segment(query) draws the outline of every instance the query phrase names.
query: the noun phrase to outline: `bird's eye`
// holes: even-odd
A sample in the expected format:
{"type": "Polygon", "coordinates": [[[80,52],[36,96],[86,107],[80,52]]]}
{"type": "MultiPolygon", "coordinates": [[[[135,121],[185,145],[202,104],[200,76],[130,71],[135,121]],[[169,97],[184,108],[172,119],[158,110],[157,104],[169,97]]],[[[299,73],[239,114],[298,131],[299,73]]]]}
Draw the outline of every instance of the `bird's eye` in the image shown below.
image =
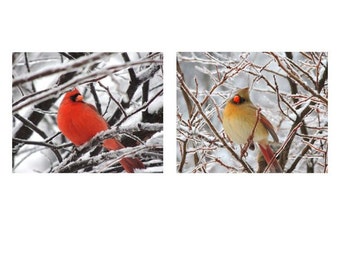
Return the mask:
{"type": "Polygon", "coordinates": [[[80,93],[77,93],[75,94],[71,96],[70,95],[70,99],[74,102],[82,101],[82,97],[80,93]]]}
{"type": "Polygon", "coordinates": [[[239,95],[235,95],[232,100],[234,104],[240,104],[244,102],[246,100],[244,98],[239,95]]]}

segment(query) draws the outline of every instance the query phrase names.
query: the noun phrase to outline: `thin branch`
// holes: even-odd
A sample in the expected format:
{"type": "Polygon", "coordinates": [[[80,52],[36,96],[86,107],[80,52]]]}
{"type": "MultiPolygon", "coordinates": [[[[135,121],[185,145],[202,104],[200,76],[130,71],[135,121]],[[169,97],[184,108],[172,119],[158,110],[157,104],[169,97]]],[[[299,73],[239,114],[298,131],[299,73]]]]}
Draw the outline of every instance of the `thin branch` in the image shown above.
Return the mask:
{"type": "MultiPolygon", "coordinates": [[[[160,68],[162,66],[159,64],[154,64],[156,65],[151,65],[147,70],[138,75],[135,80],[131,80],[128,88],[126,92],[128,98],[126,101],[122,98],[121,105],[124,109],[125,108],[129,107],[130,102],[135,93],[140,85],[141,85],[148,80],[150,80],[156,73],[160,68]]],[[[108,122],[110,126],[111,125],[112,125],[118,121],[122,114],[122,112],[119,107],[117,109],[112,116],[108,122]]],[[[149,63],[152,63],[151,59],[149,63]]],[[[161,63],[163,62],[158,62],[161,63]]]]}
{"type": "Polygon", "coordinates": [[[109,55],[108,53],[95,53],[88,56],[85,56],[78,59],[70,62],[66,64],[62,64],[34,72],[26,74],[14,79],[12,82],[12,87],[18,86],[20,84],[35,80],[35,79],[39,79],[50,75],[54,75],[65,71],[69,72],[87,64],[93,64],[93,62],[101,59],[109,55]]]}
{"type": "Polygon", "coordinates": [[[124,127],[112,127],[109,129],[105,131],[99,133],[95,136],[88,142],[87,142],[81,146],[78,147],[78,150],[82,152],[88,152],[94,146],[96,146],[101,142],[106,139],[117,137],[118,137],[123,133],[133,133],[141,130],[158,132],[163,130],[163,124],[157,123],[140,123],[134,126],[124,127]]]}
{"type": "Polygon", "coordinates": [[[274,53],[270,53],[275,59],[280,67],[289,75],[289,77],[299,84],[308,92],[319,99],[320,100],[326,105],[328,105],[328,100],[316,92],[305,83],[294,73],[288,70],[286,66],[284,66],[279,57],[274,53]]]}
{"type": "Polygon", "coordinates": [[[54,173],[58,173],[73,172],[83,169],[90,166],[95,166],[109,160],[114,163],[118,163],[122,158],[133,157],[142,152],[148,150],[153,150],[162,149],[162,145],[140,145],[140,146],[124,148],[119,150],[114,151],[110,151],[97,156],[85,158],[85,157],[79,160],[67,162],[66,164],[61,164],[53,170],[54,173]]]}
{"type": "Polygon", "coordinates": [[[140,107],[135,110],[128,115],[127,115],[119,121],[116,125],[118,126],[120,125],[130,117],[135,114],[142,110],[143,110],[149,107],[149,106],[155,99],[163,94],[163,89],[161,89],[158,93],[153,96],[148,102],[144,104],[140,107]]]}
{"type": "Polygon", "coordinates": [[[87,74],[80,74],[74,77],[70,80],[56,87],[51,88],[27,95],[20,99],[14,102],[12,106],[12,112],[14,113],[27,106],[35,104],[54,97],[55,98],[69,90],[69,88],[85,83],[96,81],[102,79],[111,74],[122,70],[128,67],[138,65],[150,63],[155,63],[158,65],[161,61],[150,59],[148,60],[143,60],[127,63],[121,65],[117,65],[109,66],[103,69],[99,70],[92,71],[87,74]]]}
{"type": "Polygon", "coordinates": [[[235,159],[239,161],[242,165],[248,172],[252,172],[252,171],[244,161],[238,157],[238,156],[224,140],[212,124],[208,117],[206,115],[200,103],[191,92],[183,80],[183,79],[179,73],[177,73],[177,77],[180,83],[181,87],[181,88],[190,98],[195,105],[202,116],[206,123],[214,134],[222,143],[224,147],[228,149],[228,150],[235,158],[235,159]]]}

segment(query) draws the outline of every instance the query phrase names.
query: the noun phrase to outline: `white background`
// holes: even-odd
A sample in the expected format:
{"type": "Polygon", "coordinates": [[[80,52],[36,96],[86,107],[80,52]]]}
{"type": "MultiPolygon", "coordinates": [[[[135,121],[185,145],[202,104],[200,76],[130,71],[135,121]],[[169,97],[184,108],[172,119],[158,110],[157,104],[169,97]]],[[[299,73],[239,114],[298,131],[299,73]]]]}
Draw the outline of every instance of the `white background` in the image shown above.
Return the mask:
{"type": "Polygon", "coordinates": [[[102,1],[73,3],[69,1],[46,2],[32,1],[3,3],[0,8],[1,45],[0,66],[2,146],[0,200],[0,269],[222,269],[340,269],[339,197],[338,144],[339,129],[337,108],[339,68],[338,16],[334,1],[307,1],[303,3],[296,1],[275,2],[271,1],[227,2],[213,1],[198,3],[147,1],[112,3],[102,1]],[[164,174],[132,175],[75,175],[11,174],[11,53],[14,51],[164,51],[165,149],[164,174]],[[329,121],[329,174],[261,175],[231,174],[196,175],[176,174],[176,89],[175,60],[177,51],[329,51],[329,121]]]}

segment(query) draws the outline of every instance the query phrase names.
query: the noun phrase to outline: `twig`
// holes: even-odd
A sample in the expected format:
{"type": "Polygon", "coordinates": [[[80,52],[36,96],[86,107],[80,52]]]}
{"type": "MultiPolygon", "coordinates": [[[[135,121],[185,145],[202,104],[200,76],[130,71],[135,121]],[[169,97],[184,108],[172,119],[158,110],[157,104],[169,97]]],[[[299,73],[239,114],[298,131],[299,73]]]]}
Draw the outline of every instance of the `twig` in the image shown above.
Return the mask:
{"type": "Polygon", "coordinates": [[[91,63],[109,55],[108,53],[95,53],[88,56],[85,56],[78,59],[70,62],[66,64],[63,64],[56,66],[48,68],[27,74],[23,75],[20,77],[14,79],[12,83],[13,88],[14,87],[20,84],[40,78],[65,71],[69,72],[82,66],[91,63]]]}
{"type": "Polygon", "coordinates": [[[261,112],[260,114],[261,109],[259,106],[256,111],[256,121],[253,128],[251,133],[247,140],[247,142],[244,146],[241,151],[241,159],[244,156],[247,151],[249,147],[249,146],[253,144],[253,140],[255,131],[261,116],[261,112]]]}
{"type": "Polygon", "coordinates": [[[90,166],[94,166],[98,165],[107,160],[114,161],[115,163],[119,162],[123,158],[127,157],[136,156],[140,152],[146,150],[159,149],[163,147],[160,145],[142,145],[134,147],[129,147],[114,151],[110,151],[94,157],[84,158],[80,160],[72,161],[65,164],[61,164],[52,171],[56,173],[72,172],[80,170],[90,166]]]}
{"type": "Polygon", "coordinates": [[[117,65],[109,66],[103,69],[99,70],[93,71],[87,74],[81,74],[74,77],[70,80],[56,87],[44,90],[34,93],[25,96],[17,101],[14,102],[12,106],[12,112],[14,113],[25,107],[57,96],[64,93],[69,90],[69,88],[73,87],[77,85],[90,82],[95,81],[102,79],[110,74],[120,71],[128,67],[138,65],[149,63],[160,63],[156,60],[151,59],[149,60],[137,61],[123,64],[121,65],[117,65]]]}
{"type": "MultiPolygon", "coordinates": [[[[270,162],[269,163],[264,171],[267,171],[270,167],[274,161],[274,158],[276,158],[276,156],[280,155],[280,154],[286,147],[291,141],[294,137],[297,131],[303,124],[304,123],[300,122],[291,130],[283,144],[280,147],[276,152],[274,156],[270,162]]],[[[290,170],[287,170],[287,174],[289,171],[290,170]]]]}
{"type": "Polygon", "coordinates": [[[177,73],[177,77],[180,83],[181,87],[181,88],[190,98],[195,105],[202,116],[206,123],[217,138],[221,141],[225,148],[227,148],[230,153],[235,157],[235,159],[239,161],[242,165],[248,172],[252,172],[252,171],[244,161],[238,157],[238,156],[226,143],[212,124],[208,117],[206,115],[200,103],[191,92],[183,80],[183,79],[179,73],[177,73]]]}
{"type": "Polygon", "coordinates": [[[322,100],[325,105],[328,105],[328,100],[316,92],[306,84],[292,72],[287,69],[286,66],[284,66],[279,57],[274,53],[270,53],[275,59],[280,67],[288,74],[290,78],[291,78],[299,84],[308,92],[319,99],[320,100],[322,100]]]}

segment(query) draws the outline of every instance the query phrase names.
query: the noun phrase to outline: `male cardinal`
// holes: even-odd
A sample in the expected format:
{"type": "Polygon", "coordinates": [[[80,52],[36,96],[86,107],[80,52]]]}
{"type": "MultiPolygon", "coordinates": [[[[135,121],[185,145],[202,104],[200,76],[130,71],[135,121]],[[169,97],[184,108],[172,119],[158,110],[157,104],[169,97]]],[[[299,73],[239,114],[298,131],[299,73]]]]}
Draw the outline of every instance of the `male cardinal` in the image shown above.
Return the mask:
{"type": "Polygon", "coordinates": [[[225,132],[232,141],[239,144],[246,144],[250,140],[257,143],[268,165],[273,158],[273,161],[269,171],[274,172],[282,172],[282,168],[274,157],[274,153],[268,143],[268,134],[269,132],[275,142],[279,141],[272,125],[266,117],[262,114],[260,112],[258,108],[254,106],[249,97],[249,88],[240,89],[240,90],[228,100],[223,115],[223,124],[225,132]]]}
{"type": "MultiPolygon", "coordinates": [[[[59,128],[64,135],[66,137],[77,146],[79,146],[87,142],[96,135],[96,134],[109,128],[108,124],[98,112],[94,106],[83,101],[83,97],[76,88],[71,91],[66,93],[60,105],[57,117],[57,123],[59,128]]],[[[140,169],[145,168],[143,163],[138,158],[121,158],[120,163],[127,173],[133,173],[135,169],[140,169]]],[[[114,138],[104,140],[103,145],[107,150],[117,150],[125,147],[124,145],[114,138]]]]}

